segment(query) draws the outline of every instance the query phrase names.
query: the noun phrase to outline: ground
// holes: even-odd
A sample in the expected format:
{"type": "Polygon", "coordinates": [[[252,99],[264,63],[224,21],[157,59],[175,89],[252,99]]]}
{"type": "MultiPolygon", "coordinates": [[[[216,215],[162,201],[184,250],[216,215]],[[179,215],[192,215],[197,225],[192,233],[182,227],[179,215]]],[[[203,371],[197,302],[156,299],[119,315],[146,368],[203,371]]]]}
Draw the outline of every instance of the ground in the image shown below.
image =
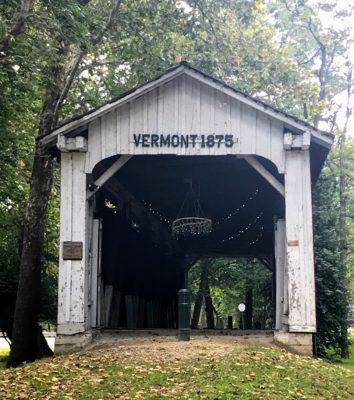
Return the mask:
{"type": "Polygon", "coordinates": [[[273,346],[269,342],[241,340],[235,337],[213,336],[209,337],[192,337],[191,342],[179,342],[173,337],[116,338],[94,346],[80,353],[43,360],[13,370],[0,370],[0,399],[6,399],[175,399],[349,399],[354,399],[354,376],[353,371],[316,359],[294,355],[273,346]]]}

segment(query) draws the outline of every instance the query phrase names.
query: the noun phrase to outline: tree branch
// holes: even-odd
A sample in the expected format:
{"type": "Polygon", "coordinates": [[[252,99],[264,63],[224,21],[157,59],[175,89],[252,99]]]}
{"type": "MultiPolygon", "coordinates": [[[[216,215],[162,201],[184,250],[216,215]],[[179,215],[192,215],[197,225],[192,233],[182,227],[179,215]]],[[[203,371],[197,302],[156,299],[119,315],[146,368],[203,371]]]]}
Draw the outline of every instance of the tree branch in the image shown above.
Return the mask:
{"type": "MultiPolygon", "coordinates": [[[[64,67],[63,72],[66,77],[65,82],[55,106],[54,113],[53,125],[56,125],[59,115],[59,111],[63,103],[66,98],[74,80],[77,74],[78,68],[83,58],[88,51],[88,47],[80,48],[77,46],[72,46],[71,53],[72,51],[72,55],[69,60],[66,67],[64,67]]],[[[111,27],[114,22],[114,19],[117,17],[122,0],[117,0],[111,10],[108,17],[105,25],[100,34],[91,40],[91,45],[96,46],[101,43],[105,35],[111,27]]]]}
{"type": "Polygon", "coordinates": [[[25,30],[26,26],[26,20],[28,17],[32,6],[33,0],[22,0],[21,3],[20,10],[13,19],[10,29],[0,41],[0,62],[3,63],[9,49],[11,45],[15,38],[22,34],[25,30]]]}

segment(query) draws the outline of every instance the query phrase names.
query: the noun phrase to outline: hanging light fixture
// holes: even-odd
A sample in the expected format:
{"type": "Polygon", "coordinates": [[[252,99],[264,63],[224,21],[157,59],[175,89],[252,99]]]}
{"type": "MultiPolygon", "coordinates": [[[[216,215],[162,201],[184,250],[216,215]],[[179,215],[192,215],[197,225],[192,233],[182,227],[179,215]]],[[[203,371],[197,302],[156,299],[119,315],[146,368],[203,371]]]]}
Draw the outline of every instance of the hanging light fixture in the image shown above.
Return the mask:
{"type": "Polygon", "coordinates": [[[172,236],[176,238],[194,236],[199,236],[209,234],[212,230],[212,220],[204,217],[200,204],[199,200],[196,195],[194,191],[192,183],[192,179],[188,179],[184,180],[189,184],[189,189],[186,195],[176,219],[172,223],[172,236]]]}

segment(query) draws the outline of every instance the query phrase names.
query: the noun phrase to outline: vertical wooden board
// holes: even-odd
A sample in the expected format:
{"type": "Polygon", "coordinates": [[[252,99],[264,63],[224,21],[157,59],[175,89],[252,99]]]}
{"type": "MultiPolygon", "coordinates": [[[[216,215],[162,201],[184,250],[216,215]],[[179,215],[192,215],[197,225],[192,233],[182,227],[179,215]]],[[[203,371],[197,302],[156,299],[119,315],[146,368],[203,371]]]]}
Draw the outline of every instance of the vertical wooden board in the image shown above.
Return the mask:
{"type": "MultiPolygon", "coordinates": [[[[214,133],[214,116],[215,112],[214,107],[214,89],[202,84],[200,88],[200,101],[201,105],[200,106],[201,120],[200,131],[201,135],[207,136],[214,133]]],[[[201,147],[199,151],[200,154],[209,154],[209,148],[203,148],[201,147]]]]}
{"type": "Polygon", "coordinates": [[[130,152],[128,153],[142,154],[141,148],[137,148],[134,146],[133,135],[135,132],[135,122],[134,118],[135,114],[135,101],[133,101],[128,103],[129,105],[129,114],[128,119],[129,119],[127,135],[128,135],[130,144],[130,152]]]}
{"type": "Polygon", "coordinates": [[[88,202],[86,209],[86,236],[85,240],[87,244],[87,248],[85,260],[85,279],[84,277],[86,283],[85,287],[84,300],[84,311],[85,329],[90,329],[92,326],[92,311],[91,307],[92,289],[92,250],[93,228],[93,204],[88,202]]]}
{"type": "Polygon", "coordinates": [[[230,134],[232,134],[235,142],[236,142],[232,148],[230,148],[230,152],[232,151],[233,154],[240,154],[241,152],[242,145],[241,126],[241,109],[240,102],[236,100],[232,99],[230,101],[230,134]]]}
{"type": "Polygon", "coordinates": [[[232,102],[230,97],[226,96],[227,107],[226,111],[227,117],[226,129],[225,134],[229,135],[233,135],[234,145],[232,147],[228,148],[224,145],[222,152],[220,150],[217,154],[221,154],[226,152],[226,154],[235,154],[235,149],[236,149],[238,145],[237,141],[238,137],[237,135],[235,136],[232,131],[232,117],[231,112],[232,102]]]}
{"type": "Polygon", "coordinates": [[[185,122],[185,130],[181,133],[188,134],[192,134],[193,132],[194,114],[194,109],[193,84],[193,80],[189,77],[185,77],[185,86],[184,88],[185,92],[185,96],[184,100],[185,104],[185,110],[184,114],[185,122]]]}
{"type": "Polygon", "coordinates": [[[115,110],[102,117],[102,135],[104,139],[102,142],[102,159],[112,156],[117,154],[116,142],[117,132],[117,114],[115,110]]]}
{"type": "Polygon", "coordinates": [[[179,96],[180,90],[180,85],[181,81],[179,77],[178,79],[175,80],[174,93],[173,92],[174,100],[174,108],[173,123],[174,121],[173,128],[173,133],[176,134],[179,132],[179,116],[180,108],[179,110],[180,104],[180,100],[179,96]]]}
{"type": "Polygon", "coordinates": [[[73,163],[73,186],[74,190],[73,189],[72,209],[72,240],[82,242],[83,244],[83,259],[78,261],[72,261],[71,282],[71,294],[72,298],[71,305],[71,322],[85,322],[85,293],[87,289],[85,278],[86,274],[87,242],[86,241],[87,217],[86,208],[87,210],[86,193],[86,175],[84,170],[85,162],[85,153],[72,153],[73,163]]]}
{"type": "Polygon", "coordinates": [[[314,332],[316,328],[315,301],[314,272],[313,246],[312,229],[312,214],[311,191],[310,170],[309,155],[309,151],[293,151],[286,152],[285,196],[286,204],[287,259],[288,257],[288,284],[289,306],[289,330],[295,332],[314,332]]]}
{"type": "Polygon", "coordinates": [[[103,303],[103,291],[102,270],[102,222],[103,221],[99,220],[99,225],[98,246],[98,278],[97,299],[97,320],[98,326],[102,326],[102,321],[104,313],[102,313],[103,303]]]}
{"type": "MultiPolygon", "coordinates": [[[[72,153],[61,153],[61,184],[60,193],[61,197],[60,204],[60,241],[70,241],[72,237],[72,228],[71,224],[72,218],[72,209],[73,187],[73,176],[72,153]]],[[[60,246],[60,255],[62,260],[62,246],[60,246]]]]}
{"type": "Polygon", "coordinates": [[[73,192],[72,169],[72,153],[61,153],[61,186],[60,219],[60,238],[59,261],[58,299],[58,324],[70,321],[71,282],[71,260],[63,260],[63,241],[70,241],[72,237],[72,227],[71,223],[72,215],[72,198],[73,192]]]}
{"type": "Polygon", "coordinates": [[[163,129],[164,109],[164,85],[158,88],[157,89],[157,125],[158,133],[163,133],[163,129]]]}
{"type": "Polygon", "coordinates": [[[212,101],[211,103],[212,98],[212,94],[213,90],[205,85],[206,84],[201,84],[200,89],[200,133],[205,135],[206,134],[210,134],[212,130],[211,125],[211,112],[210,112],[212,101]]]}
{"type": "Polygon", "coordinates": [[[121,301],[121,294],[116,288],[113,293],[112,304],[110,316],[109,324],[108,326],[112,328],[118,328],[119,324],[120,311],[121,301]]]}
{"type": "Polygon", "coordinates": [[[127,328],[134,329],[136,329],[137,325],[137,319],[138,301],[137,296],[127,295],[125,296],[126,308],[127,328]]]}
{"type": "Polygon", "coordinates": [[[86,252],[85,234],[86,230],[85,222],[86,218],[86,175],[84,170],[85,160],[85,153],[76,153],[72,153],[73,161],[73,180],[72,215],[72,241],[83,241],[84,245],[84,257],[86,252]]]}
{"type": "Polygon", "coordinates": [[[227,97],[229,97],[224,94],[219,92],[216,92],[215,99],[215,118],[214,133],[219,134],[224,134],[227,132],[228,122],[228,104],[227,97]]]}
{"type": "Polygon", "coordinates": [[[148,328],[152,328],[154,327],[153,312],[153,304],[152,300],[150,300],[146,302],[146,308],[147,326],[148,328]]]}
{"type": "Polygon", "coordinates": [[[186,128],[186,121],[185,117],[186,109],[186,85],[185,76],[179,77],[180,81],[178,88],[179,96],[179,112],[178,121],[179,123],[178,128],[178,132],[185,132],[186,128]]]}
{"type": "Polygon", "coordinates": [[[91,252],[92,256],[91,257],[91,288],[90,292],[91,296],[90,295],[91,311],[91,327],[96,328],[98,325],[98,280],[98,266],[99,260],[98,262],[99,252],[99,226],[100,222],[98,219],[94,219],[92,225],[92,243],[91,252]]]}
{"type": "Polygon", "coordinates": [[[271,133],[270,138],[271,142],[270,149],[270,155],[269,159],[273,161],[278,168],[279,173],[285,173],[285,155],[286,153],[284,149],[284,127],[282,122],[274,119],[270,120],[271,133]]]}
{"type": "Polygon", "coordinates": [[[119,123],[120,141],[120,149],[117,149],[118,154],[134,154],[135,149],[132,138],[130,136],[130,104],[128,103],[120,108],[120,115],[119,122],[117,119],[117,124],[119,123]]]}
{"type": "Polygon", "coordinates": [[[89,124],[88,133],[88,144],[89,162],[89,166],[88,171],[86,168],[86,172],[91,173],[96,164],[101,160],[101,128],[100,117],[89,124]]]}
{"type": "Polygon", "coordinates": [[[105,312],[104,321],[104,326],[107,327],[109,326],[109,322],[111,313],[112,300],[113,294],[113,286],[111,285],[106,285],[105,288],[104,294],[105,312]]]}
{"type": "Polygon", "coordinates": [[[147,108],[148,106],[147,113],[148,113],[147,118],[147,133],[152,134],[157,134],[158,132],[158,123],[157,118],[158,108],[157,103],[158,99],[157,94],[157,90],[155,89],[147,95],[147,108]]]}
{"type": "Polygon", "coordinates": [[[144,327],[145,317],[145,300],[143,297],[139,297],[138,310],[137,324],[137,328],[142,328],[144,327]]]}
{"type": "Polygon", "coordinates": [[[194,134],[200,135],[201,131],[200,129],[201,117],[201,97],[200,82],[196,81],[192,81],[192,100],[193,98],[192,111],[193,116],[192,118],[191,133],[194,134]]]}
{"type": "MultiPolygon", "coordinates": [[[[215,123],[213,133],[218,134],[224,135],[227,133],[229,122],[228,124],[228,119],[230,116],[228,111],[229,111],[227,96],[224,94],[216,91],[215,100],[215,123]]],[[[212,150],[210,154],[216,155],[221,154],[225,154],[225,147],[221,146],[218,150],[217,146],[215,146],[210,150],[212,150]]]]}
{"type": "Polygon", "coordinates": [[[176,83],[175,81],[165,83],[163,93],[163,119],[162,123],[163,125],[161,133],[169,134],[173,133],[174,127],[174,90],[176,83]]]}
{"type": "Polygon", "coordinates": [[[105,310],[104,291],[104,284],[102,279],[100,279],[100,289],[101,287],[100,294],[100,298],[99,296],[100,302],[100,306],[99,319],[100,327],[104,327],[105,325],[105,310]]]}
{"type": "Polygon", "coordinates": [[[270,149],[271,143],[271,129],[269,117],[265,114],[257,110],[256,115],[256,133],[255,150],[255,154],[256,154],[265,158],[270,159],[271,153],[270,149]]]}
{"type": "Polygon", "coordinates": [[[255,154],[256,148],[256,111],[249,106],[245,105],[246,104],[241,103],[241,123],[242,147],[242,154],[255,154]]]}
{"type": "Polygon", "coordinates": [[[308,269],[303,271],[304,273],[303,279],[306,281],[306,291],[309,298],[311,298],[312,303],[306,310],[308,321],[316,326],[315,289],[314,255],[313,244],[313,229],[312,206],[312,189],[311,182],[310,159],[310,155],[308,150],[305,150],[302,159],[302,168],[303,173],[301,174],[303,191],[303,211],[305,223],[305,228],[303,231],[303,236],[304,250],[301,254],[302,258],[301,261],[301,265],[308,265],[308,269]]]}

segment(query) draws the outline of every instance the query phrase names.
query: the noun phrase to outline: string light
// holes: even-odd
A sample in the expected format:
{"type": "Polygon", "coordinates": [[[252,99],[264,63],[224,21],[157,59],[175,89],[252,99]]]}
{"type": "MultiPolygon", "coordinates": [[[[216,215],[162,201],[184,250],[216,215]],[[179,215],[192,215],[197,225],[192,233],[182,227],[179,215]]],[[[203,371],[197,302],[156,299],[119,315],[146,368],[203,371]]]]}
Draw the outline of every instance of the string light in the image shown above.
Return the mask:
{"type": "Polygon", "coordinates": [[[260,212],[257,217],[243,228],[233,235],[228,237],[228,238],[221,240],[220,244],[222,244],[226,242],[226,241],[230,241],[235,239],[239,237],[248,231],[263,215],[263,212],[260,212]]]}
{"type": "Polygon", "coordinates": [[[247,206],[254,198],[258,196],[259,192],[259,189],[257,188],[254,193],[250,196],[249,196],[247,200],[232,212],[227,215],[227,216],[222,218],[214,223],[214,226],[217,226],[222,224],[228,221],[232,218],[247,206]]]}
{"type": "Polygon", "coordinates": [[[161,214],[158,210],[154,209],[151,203],[147,203],[145,200],[141,200],[142,204],[146,207],[149,212],[155,216],[156,216],[159,221],[168,225],[169,226],[173,225],[172,224],[171,221],[161,214]]]}
{"type": "Polygon", "coordinates": [[[251,246],[257,243],[263,236],[264,227],[262,225],[259,229],[259,232],[256,239],[249,243],[249,246],[251,246]]]}

